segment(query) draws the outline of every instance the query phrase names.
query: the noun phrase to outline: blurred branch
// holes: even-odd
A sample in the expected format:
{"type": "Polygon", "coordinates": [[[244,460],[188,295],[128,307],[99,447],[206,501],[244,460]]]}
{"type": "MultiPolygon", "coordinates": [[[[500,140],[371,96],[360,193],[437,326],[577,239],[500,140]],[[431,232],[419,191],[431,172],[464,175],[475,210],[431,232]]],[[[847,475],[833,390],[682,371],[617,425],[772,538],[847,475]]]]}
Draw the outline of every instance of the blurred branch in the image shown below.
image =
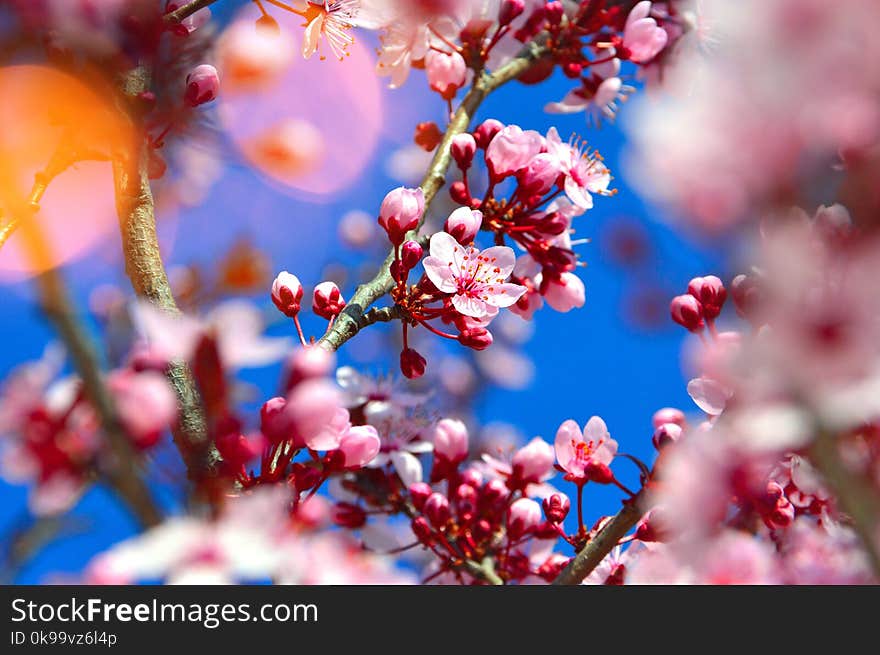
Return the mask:
{"type": "MultiPolygon", "coordinates": [[[[85,395],[96,412],[104,429],[113,458],[110,466],[104,467],[101,472],[126,503],[142,525],[146,527],[158,524],[162,520],[136,465],[136,456],[119,421],[112,398],[105,385],[97,357],[85,328],[79,321],[61,276],[56,268],[50,268],[35,279],[44,312],[53,323],[66,346],[75,367],[81,378],[85,395]]],[[[44,173],[38,174],[27,206],[18,208],[12,218],[22,223],[35,214],[49,181],[68,166],[67,155],[61,146],[44,173]]],[[[35,264],[52,262],[51,254],[39,226],[28,224],[22,241],[35,264]]]]}
{"type": "MultiPolygon", "coordinates": [[[[535,63],[548,54],[549,50],[541,38],[526,46],[515,58],[491,74],[481,73],[455,112],[437,149],[420,186],[425,196],[425,215],[436,195],[445,183],[445,176],[451,161],[451,143],[454,137],[468,130],[477,111],[487,96],[498,88],[523,74],[535,63]]],[[[326,349],[334,351],[351,338],[363,327],[361,317],[372,304],[390,291],[394,283],[390,273],[390,267],[394,257],[393,252],[388,255],[373,280],[359,286],[343,313],[318,342],[326,349]]],[[[407,239],[417,239],[419,230],[424,222],[424,215],[417,228],[407,234],[407,239]]]]}
{"type": "Polygon", "coordinates": [[[21,569],[47,545],[62,536],[70,536],[84,531],[82,527],[65,515],[54,515],[33,517],[28,513],[25,520],[25,524],[10,531],[4,539],[5,547],[3,553],[3,561],[0,567],[0,584],[12,584],[21,569]]]}
{"type": "MultiPolygon", "coordinates": [[[[116,158],[113,164],[117,209],[120,225],[126,272],[137,295],[171,314],[180,313],[172,292],[162,258],[156,231],[153,198],[148,175],[148,151],[144,135],[136,121],[137,146],[123,156],[116,158]]],[[[218,451],[208,437],[204,412],[190,368],[184,362],[172,362],[167,373],[170,382],[177,396],[180,410],[178,425],[173,431],[174,441],[184,460],[191,480],[198,482],[214,474],[221,459],[218,451]]],[[[121,81],[122,90],[128,98],[135,97],[149,88],[149,71],[142,66],[127,73],[121,81]]]]}
{"type": "Polygon", "coordinates": [[[827,430],[820,429],[809,452],[810,461],[820,472],[833,491],[841,509],[852,519],[853,528],[861,539],[875,574],[880,575],[880,554],[878,550],[880,539],[880,496],[872,482],[859,472],[854,471],[842,460],[835,435],[827,430]]]}
{"type": "Polygon", "coordinates": [[[200,10],[213,4],[218,0],[193,0],[193,1],[183,5],[177,9],[164,15],[163,19],[166,24],[174,25],[179,23],[200,10]]]}
{"type": "Polygon", "coordinates": [[[645,513],[643,506],[645,492],[643,488],[634,498],[626,500],[620,510],[586,545],[569,563],[553,582],[552,585],[578,585],[592,572],[619,542],[638,522],[645,513]]]}

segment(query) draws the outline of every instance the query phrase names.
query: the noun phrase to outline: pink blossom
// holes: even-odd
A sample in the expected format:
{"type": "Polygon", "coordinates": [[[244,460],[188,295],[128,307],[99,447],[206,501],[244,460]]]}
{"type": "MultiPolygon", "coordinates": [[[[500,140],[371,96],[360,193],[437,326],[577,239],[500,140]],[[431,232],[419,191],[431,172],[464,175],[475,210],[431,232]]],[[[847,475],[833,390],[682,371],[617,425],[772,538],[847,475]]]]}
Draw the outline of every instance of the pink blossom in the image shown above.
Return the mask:
{"type": "Polygon", "coordinates": [[[468,456],[468,432],[466,426],[460,421],[453,419],[443,419],[436,424],[433,437],[434,452],[443,457],[449,462],[461,462],[468,456]]]}
{"type": "Polygon", "coordinates": [[[108,386],[112,392],[121,421],[136,445],[146,447],[153,445],[164,431],[169,430],[177,417],[177,400],[164,375],[150,371],[137,374],[122,372],[112,377],[108,386]]]}
{"type": "Polygon", "coordinates": [[[590,209],[593,205],[591,194],[609,195],[608,187],[611,181],[611,174],[600,158],[596,154],[591,155],[585,146],[574,143],[563,143],[556,129],[551,127],[547,134],[546,141],[547,152],[557,160],[561,173],[565,177],[564,188],[567,196],[574,205],[582,210],[590,209]]]}
{"type": "Polygon", "coordinates": [[[449,53],[431,49],[425,57],[425,65],[427,76],[431,89],[437,92],[445,99],[450,99],[454,97],[458,89],[465,85],[466,79],[467,67],[463,57],[457,52],[449,53]]]}
{"type": "Polygon", "coordinates": [[[374,459],[379,452],[381,443],[376,429],[371,425],[364,426],[353,426],[340,438],[339,449],[344,454],[344,466],[349,469],[360,468],[364,466],[374,459]]]}
{"type": "Polygon", "coordinates": [[[453,137],[450,147],[450,152],[454,160],[460,169],[465,170],[469,169],[473,161],[477,149],[477,145],[474,136],[466,132],[453,137]]]}
{"type": "Polygon", "coordinates": [[[554,451],[551,445],[539,437],[535,437],[513,455],[511,462],[514,474],[519,476],[524,481],[530,483],[541,482],[553,476],[553,466],[555,458],[554,451]]]}
{"type": "Polygon", "coordinates": [[[543,290],[543,296],[546,301],[554,310],[565,313],[573,309],[583,307],[585,300],[585,288],[581,279],[572,273],[565,272],[556,280],[549,280],[543,290]]]}
{"type": "Polygon", "coordinates": [[[541,506],[534,500],[527,498],[520,498],[511,504],[508,519],[508,530],[510,539],[518,539],[535,529],[542,522],[542,515],[541,506]]]}
{"type": "Polygon", "coordinates": [[[498,308],[511,306],[526,291],[526,287],[506,282],[515,265],[515,255],[511,248],[504,246],[495,246],[482,251],[475,248],[461,246],[449,233],[439,232],[433,235],[430,242],[430,255],[423,263],[427,276],[440,291],[453,294],[452,304],[461,314],[479,319],[492,318],[497,312],[498,308]]]}
{"type": "Polygon", "coordinates": [[[303,58],[308,59],[318,51],[320,40],[322,36],[328,44],[334,56],[340,61],[344,59],[348,48],[355,40],[349,33],[353,26],[359,5],[359,0],[294,0],[294,5],[299,5],[303,7],[302,14],[307,21],[302,50],[303,58]]]}
{"type": "Polygon", "coordinates": [[[300,444],[315,450],[330,450],[340,447],[341,435],[330,426],[338,426],[340,421],[348,422],[348,413],[340,407],[341,399],[338,390],[328,381],[321,379],[310,379],[297,385],[287,399],[286,412],[292,422],[300,444]],[[341,417],[340,412],[345,416],[341,417]]]}
{"type": "Polygon", "coordinates": [[[632,9],[627,19],[624,30],[623,45],[629,55],[630,60],[637,63],[645,63],[654,58],[666,45],[668,38],[667,32],[657,25],[656,20],[649,16],[653,4],[648,0],[643,0],[632,9]]]}
{"type": "Polygon", "coordinates": [[[603,477],[608,475],[607,470],[617,451],[617,442],[611,438],[604,421],[599,416],[593,416],[582,431],[574,420],[566,420],[557,431],[555,442],[555,454],[560,467],[575,479],[587,479],[594,475],[603,477]]]}
{"type": "Polygon", "coordinates": [[[421,188],[412,189],[400,187],[393,190],[386,195],[380,208],[379,223],[386,231],[392,243],[396,245],[403,243],[407,232],[416,228],[424,215],[425,205],[424,194],[421,188]]]}
{"type": "Polygon", "coordinates": [[[544,138],[539,133],[532,130],[523,131],[519,126],[511,125],[502,129],[495,135],[487,146],[485,156],[493,179],[498,180],[516,173],[521,169],[527,166],[530,161],[544,149],[544,138]]]}

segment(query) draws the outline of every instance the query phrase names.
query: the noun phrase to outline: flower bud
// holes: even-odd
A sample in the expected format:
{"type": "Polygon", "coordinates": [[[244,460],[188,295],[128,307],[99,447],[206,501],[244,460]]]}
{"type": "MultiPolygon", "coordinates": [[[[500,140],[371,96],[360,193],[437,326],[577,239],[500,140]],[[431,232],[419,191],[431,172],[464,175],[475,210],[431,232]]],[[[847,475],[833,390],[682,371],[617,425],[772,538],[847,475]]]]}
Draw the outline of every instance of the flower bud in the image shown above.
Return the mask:
{"type": "Polygon", "coordinates": [[[339,315],[346,304],[337,285],[329,281],[325,281],[317,285],[314,290],[312,307],[315,314],[328,320],[339,315]]]}
{"type": "Polygon", "coordinates": [[[367,518],[365,511],[360,506],[344,502],[340,502],[334,506],[332,515],[333,521],[336,525],[350,529],[356,529],[365,525],[367,518]]]}
{"type": "Polygon", "coordinates": [[[426,360],[418,352],[411,348],[407,348],[401,352],[400,361],[400,365],[403,375],[409,379],[413,379],[418,378],[424,375],[426,367],[426,360]]]}
{"type": "Polygon", "coordinates": [[[455,490],[455,499],[456,507],[459,517],[464,520],[468,520],[473,517],[477,506],[478,495],[474,487],[466,484],[462,484],[455,490]]]}
{"type": "Polygon", "coordinates": [[[463,330],[458,337],[458,341],[464,346],[480,351],[487,349],[493,342],[493,336],[487,329],[478,327],[463,330]]]}
{"type": "Polygon", "coordinates": [[[469,438],[467,428],[461,421],[453,419],[441,419],[434,428],[433,441],[435,454],[444,458],[447,462],[454,463],[463,461],[468,455],[469,438]]]}
{"type": "Polygon", "coordinates": [[[511,462],[514,472],[524,483],[537,483],[551,475],[555,459],[555,452],[552,446],[539,437],[535,437],[527,444],[518,450],[513,456],[511,462]]]}
{"type": "Polygon", "coordinates": [[[215,99],[219,91],[220,82],[218,73],[215,67],[208,64],[203,64],[195,67],[187,76],[186,81],[186,88],[184,99],[189,106],[194,107],[211,101],[215,99]]]}
{"type": "Polygon", "coordinates": [[[282,271],[275,279],[272,286],[271,295],[273,301],[276,306],[282,313],[291,318],[295,317],[300,310],[303,293],[303,288],[297,277],[286,271],[282,271]]]}
{"type": "Polygon", "coordinates": [[[423,191],[419,188],[413,189],[400,187],[391,191],[385,196],[380,209],[379,224],[385,229],[392,244],[399,245],[403,243],[407,232],[416,228],[424,213],[425,203],[423,191]]]}
{"type": "Polygon", "coordinates": [[[407,241],[401,246],[400,260],[405,271],[409,271],[416,267],[421,260],[423,253],[423,249],[421,245],[414,241],[407,241]]]}
{"type": "Polygon", "coordinates": [[[565,494],[555,493],[543,500],[542,506],[547,520],[553,523],[562,523],[570,511],[570,500],[565,494]]]}
{"type": "Polygon", "coordinates": [[[461,473],[460,479],[462,484],[466,484],[476,489],[481,487],[483,483],[483,476],[479,471],[473,468],[468,468],[461,473]]]}
{"type": "Polygon", "coordinates": [[[450,516],[449,500],[442,494],[434,492],[426,500],[422,511],[432,526],[439,529],[445,526],[449,520],[450,516]]]}
{"type": "Polygon", "coordinates": [[[473,135],[477,146],[484,150],[492,140],[504,127],[502,123],[495,119],[487,119],[474,131],[473,135]]]}
{"type": "Polygon", "coordinates": [[[760,289],[757,281],[755,277],[742,274],[735,277],[731,284],[731,293],[738,316],[746,320],[750,320],[754,319],[760,300],[760,289]]]}
{"type": "Polygon", "coordinates": [[[430,49],[424,59],[427,78],[431,89],[437,92],[446,100],[452,100],[459,89],[465,84],[467,77],[467,65],[462,55],[457,52],[449,53],[430,49]]]}
{"type": "Polygon", "coordinates": [[[677,296],[670,302],[670,313],[673,320],[687,329],[692,332],[700,332],[704,327],[702,307],[699,301],[692,295],[686,294],[677,296]]]}
{"type": "Polygon", "coordinates": [[[374,459],[380,449],[381,443],[376,430],[373,426],[352,426],[340,440],[339,449],[344,454],[344,466],[348,469],[361,468],[374,459]]]}
{"type": "Polygon", "coordinates": [[[452,212],[445,222],[444,231],[453,236],[460,244],[465,245],[469,244],[473,242],[482,225],[483,215],[481,211],[476,210],[472,210],[468,207],[460,207],[452,212]]]}
{"type": "Polygon", "coordinates": [[[541,522],[541,509],[537,502],[528,498],[520,498],[511,505],[509,511],[507,528],[509,540],[516,540],[534,530],[541,522]]]}
{"type": "Polygon", "coordinates": [[[463,133],[455,136],[452,140],[450,148],[451,155],[459,168],[464,171],[468,170],[471,167],[477,148],[476,142],[472,134],[467,133],[463,133]]]}
{"type": "Polygon", "coordinates": [[[435,122],[431,121],[418,124],[415,132],[414,141],[419,147],[428,152],[433,151],[442,140],[443,134],[435,122]]]}
{"type": "Polygon", "coordinates": [[[410,497],[414,507],[418,511],[422,511],[426,500],[433,492],[433,490],[429,484],[421,482],[410,485],[409,490],[410,497]]]}
{"type": "Polygon", "coordinates": [[[502,0],[499,10],[498,21],[499,25],[503,27],[509,24],[523,13],[525,9],[525,4],[524,0],[502,0]]]}
{"type": "Polygon", "coordinates": [[[495,506],[507,499],[509,491],[504,482],[498,479],[492,479],[482,488],[482,500],[490,507],[495,506]]]}
{"type": "Polygon", "coordinates": [[[722,282],[717,276],[698,277],[691,280],[688,286],[688,293],[698,300],[702,306],[703,317],[708,320],[716,318],[720,313],[727,296],[727,292],[722,282]]]}
{"type": "Polygon", "coordinates": [[[537,196],[542,196],[551,190],[556,184],[561,172],[561,168],[558,159],[549,153],[540,153],[531,159],[526,166],[519,172],[517,177],[521,194],[525,194],[526,197],[537,196]]]}
{"type": "Polygon", "coordinates": [[[652,418],[652,424],[654,428],[658,428],[662,425],[668,423],[673,423],[683,427],[686,421],[684,413],[680,410],[676,408],[671,408],[667,407],[656,411],[652,418]]]}
{"type": "Polygon", "coordinates": [[[411,528],[416,537],[422,544],[429,545],[433,543],[434,539],[433,531],[424,517],[420,516],[414,519],[411,523],[411,528]]]}
{"type": "Polygon", "coordinates": [[[286,411],[287,400],[281,397],[277,397],[269,400],[264,403],[260,410],[261,432],[272,444],[278,444],[292,438],[294,431],[293,422],[290,416],[286,411]]]}
{"type": "Polygon", "coordinates": [[[674,423],[667,423],[657,427],[652,437],[652,442],[655,448],[658,450],[667,445],[678,440],[681,436],[682,432],[682,427],[674,423]]]}
{"type": "Polygon", "coordinates": [[[547,3],[544,7],[544,14],[547,21],[550,25],[555,26],[560,24],[564,14],[564,8],[563,3],[558,0],[553,0],[555,1],[547,3]]]}
{"type": "Polygon", "coordinates": [[[450,198],[456,203],[460,205],[471,206],[472,198],[469,193],[467,186],[464,182],[459,180],[453,183],[450,187],[450,198]]]}

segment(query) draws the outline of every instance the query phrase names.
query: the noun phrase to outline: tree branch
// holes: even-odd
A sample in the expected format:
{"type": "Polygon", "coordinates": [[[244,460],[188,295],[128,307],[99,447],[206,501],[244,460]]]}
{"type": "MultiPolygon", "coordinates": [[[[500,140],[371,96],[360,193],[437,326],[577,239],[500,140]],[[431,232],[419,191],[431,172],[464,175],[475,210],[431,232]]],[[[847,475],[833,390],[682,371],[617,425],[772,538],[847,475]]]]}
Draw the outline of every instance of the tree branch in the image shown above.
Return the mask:
{"type": "MultiPolygon", "coordinates": [[[[526,46],[516,57],[492,74],[482,73],[466,95],[455,113],[420,185],[425,197],[425,213],[438,192],[444,186],[446,173],[451,161],[451,143],[454,137],[468,130],[477,111],[484,100],[491,92],[510,81],[516,79],[549,52],[542,38],[526,46]]],[[[375,277],[368,282],[359,286],[346,308],[351,310],[343,313],[318,343],[328,350],[335,351],[361,329],[359,314],[363,314],[372,304],[390,291],[394,283],[390,273],[390,266],[394,259],[392,251],[384,261],[375,277]]],[[[416,228],[407,234],[407,239],[416,239],[425,217],[416,228]]]]}
{"type": "Polygon", "coordinates": [[[645,513],[642,504],[644,500],[645,491],[641,490],[634,498],[626,501],[618,513],[599,532],[569,563],[553,582],[552,585],[578,585],[589,575],[628,532],[632,529],[645,513]]]}
{"type": "Polygon", "coordinates": [[[182,6],[177,9],[164,15],[163,20],[166,24],[171,25],[178,24],[190,16],[204,8],[213,4],[218,0],[194,0],[182,6]]]}
{"type": "MultiPolygon", "coordinates": [[[[117,206],[126,272],[137,295],[169,313],[177,315],[180,311],[173,296],[162,259],[156,231],[153,198],[148,175],[148,148],[137,124],[137,145],[113,162],[117,206]]],[[[198,482],[214,474],[221,459],[216,447],[208,438],[204,410],[189,367],[184,362],[172,362],[167,375],[179,401],[179,422],[173,433],[175,443],[185,462],[191,480],[198,482]]],[[[149,73],[144,67],[138,67],[126,74],[121,81],[121,87],[125,96],[130,98],[148,89],[149,73]]]]}

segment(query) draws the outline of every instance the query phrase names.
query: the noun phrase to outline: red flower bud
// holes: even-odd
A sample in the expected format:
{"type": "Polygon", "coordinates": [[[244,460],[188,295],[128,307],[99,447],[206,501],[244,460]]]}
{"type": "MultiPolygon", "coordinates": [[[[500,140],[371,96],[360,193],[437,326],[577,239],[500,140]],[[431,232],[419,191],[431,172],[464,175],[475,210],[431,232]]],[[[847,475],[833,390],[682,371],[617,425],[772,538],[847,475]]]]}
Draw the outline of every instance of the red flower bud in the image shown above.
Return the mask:
{"type": "Polygon", "coordinates": [[[203,64],[196,67],[187,75],[186,82],[186,89],[184,99],[189,106],[194,107],[211,101],[215,99],[219,91],[220,82],[218,73],[215,67],[207,64],[203,64]]]}
{"type": "Polygon", "coordinates": [[[463,133],[455,136],[452,140],[450,147],[451,155],[459,168],[464,171],[471,167],[477,149],[477,145],[474,136],[468,133],[463,133]]]}
{"type": "Polygon", "coordinates": [[[495,136],[503,129],[504,125],[499,121],[495,119],[487,119],[474,131],[473,135],[478,148],[485,149],[495,136]]]}
{"type": "Polygon", "coordinates": [[[407,241],[402,245],[400,254],[402,265],[405,271],[409,271],[416,267],[421,260],[423,253],[423,249],[421,245],[414,241],[407,241]]]}
{"type": "Polygon", "coordinates": [[[404,376],[410,379],[414,379],[423,376],[426,368],[426,360],[418,352],[411,348],[407,348],[401,352],[400,361],[401,370],[404,376]]]}
{"type": "Polygon", "coordinates": [[[698,300],[702,306],[704,319],[711,320],[717,317],[720,313],[727,296],[727,292],[722,282],[717,276],[698,277],[691,280],[688,286],[688,293],[698,300]]]}
{"type": "Polygon", "coordinates": [[[345,502],[341,502],[334,505],[332,518],[335,524],[345,528],[354,529],[362,527],[366,523],[367,517],[365,512],[360,506],[345,502]]]}
{"type": "Polygon", "coordinates": [[[291,318],[295,317],[300,310],[303,289],[301,284],[297,277],[283,270],[276,278],[273,283],[271,291],[272,300],[276,306],[282,313],[291,318]]]}
{"type": "Polygon", "coordinates": [[[462,331],[458,337],[458,341],[463,345],[478,351],[484,350],[493,344],[493,337],[490,331],[484,328],[471,328],[462,331]]]}
{"type": "Polygon", "coordinates": [[[673,320],[687,329],[692,332],[700,332],[704,327],[702,307],[699,301],[690,294],[676,296],[670,303],[670,313],[673,320]]]}
{"type": "Polygon", "coordinates": [[[499,10],[498,21],[499,25],[503,27],[509,24],[523,13],[525,9],[525,4],[524,0],[502,0],[499,10]]]}
{"type": "Polygon", "coordinates": [[[339,315],[346,305],[346,303],[337,285],[332,282],[329,281],[321,283],[315,287],[313,295],[313,302],[312,307],[315,314],[328,320],[339,315]]]}
{"type": "Polygon", "coordinates": [[[426,483],[421,482],[412,484],[409,488],[410,497],[414,507],[418,511],[422,511],[426,500],[433,493],[433,489],[426,483]]]}
{"type": "Polygon", "coordinates": [[[547,520],[553,523],[561,523],[565,519],[569,512],[570,508],[570,500],[565,494],[557,493],[550,496],[544,499],[542,505],[547,520]]]}
{"type": "Polygon", "coordinates": [[[439,529],[445,526],[450,517],[449,500],[442,494],[438,493],[434,493],[426,500],[422,511],[432,526],[439,529]]]}

